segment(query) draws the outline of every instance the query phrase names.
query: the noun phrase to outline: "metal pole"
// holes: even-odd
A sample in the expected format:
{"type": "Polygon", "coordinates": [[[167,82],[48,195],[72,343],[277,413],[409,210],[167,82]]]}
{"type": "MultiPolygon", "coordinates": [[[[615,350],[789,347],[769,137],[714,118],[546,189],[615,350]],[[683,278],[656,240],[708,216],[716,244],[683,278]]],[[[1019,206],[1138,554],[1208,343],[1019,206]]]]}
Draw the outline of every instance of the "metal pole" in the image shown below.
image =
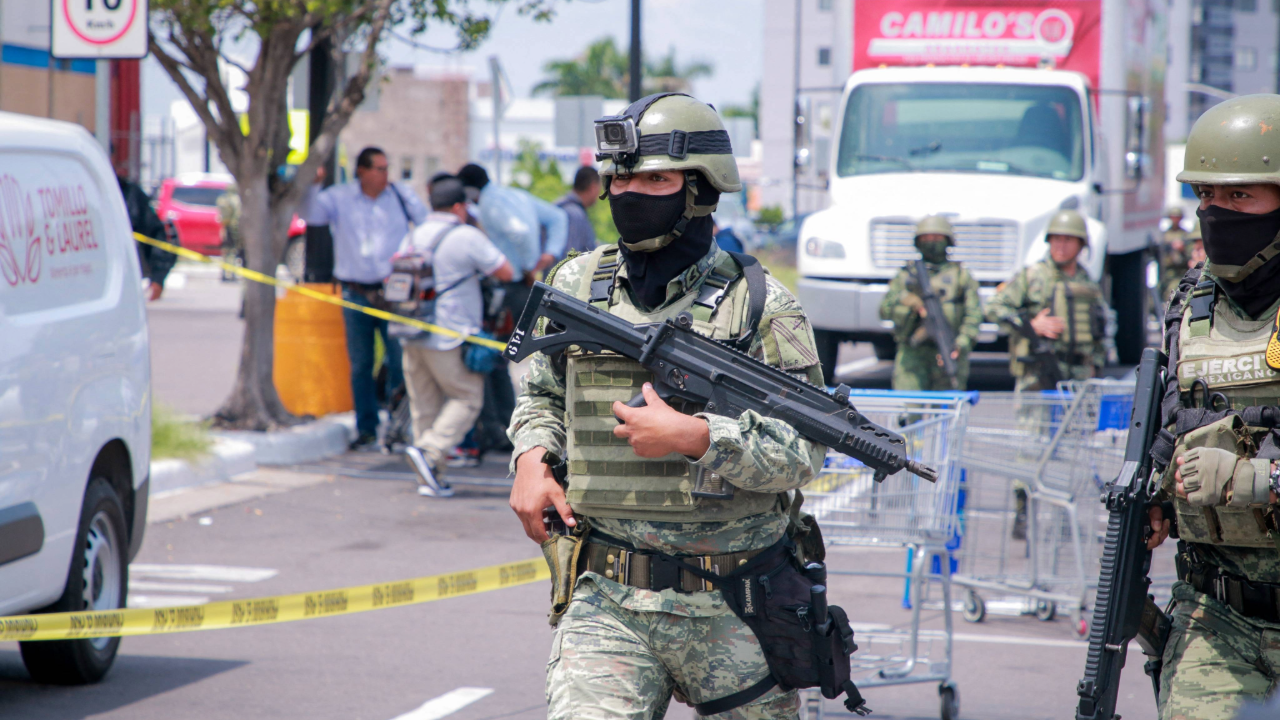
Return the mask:
{"type": "Polygon", "coordinates": [[[95,137],[104,151],[109,153],[111,141],[110,132],[111,83],[110,70],[110,60],[95,60],[95,137]]]}
{"type": "Polygon", "coordinates": [[[631,0],[631,28],[629,70],[629,96],[631,103],[642,98],[642,72],[641,17],[641,0],[631,0]]]}
{"type": "Polygon", "coordinates": [[[498,56],[490,56],[492,108],[493,120],[494,177],[494,181],[501,186],[502,170],[502,163],[500,133],[500,117],[502,112],[501,93],[501,74],[498,56]]]}
{"type": "Polygon", "coordinates": [[[798,141],[800,136],[799,129],[795,126],[798,118],[801,76],[801,13],[803,0],[795,0],[794,57],[793,120],[793,147],[792,158],[793,162],[792,193],[792,217],[798,216],[798,179],[799,175],[798,154],[800,149],[798,141]]]}

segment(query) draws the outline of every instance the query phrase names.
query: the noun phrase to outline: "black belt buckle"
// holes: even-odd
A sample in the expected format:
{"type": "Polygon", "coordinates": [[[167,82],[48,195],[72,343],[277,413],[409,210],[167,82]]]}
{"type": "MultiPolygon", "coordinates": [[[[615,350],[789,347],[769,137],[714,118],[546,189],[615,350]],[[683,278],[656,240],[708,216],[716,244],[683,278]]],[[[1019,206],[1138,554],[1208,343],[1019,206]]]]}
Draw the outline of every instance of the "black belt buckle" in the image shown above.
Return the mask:
{"type": "Polygon", "coordinates": [[[681,590],[681,568],[678,563],[661,555],[654,554],[649,556],[649,578],[650,590],[659,591],[669,589],[681,590]]]}

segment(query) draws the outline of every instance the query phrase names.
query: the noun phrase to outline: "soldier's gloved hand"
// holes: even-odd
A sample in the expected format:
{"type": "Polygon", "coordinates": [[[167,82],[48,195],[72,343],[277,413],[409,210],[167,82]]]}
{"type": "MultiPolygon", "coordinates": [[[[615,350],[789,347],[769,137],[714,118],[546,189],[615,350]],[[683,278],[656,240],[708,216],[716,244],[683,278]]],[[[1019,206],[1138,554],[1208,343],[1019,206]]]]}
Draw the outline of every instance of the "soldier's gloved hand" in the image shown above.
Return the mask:
{"type": "MultiPolygon", "coordinates": [[[[1229,488],[1235,488],[1235,495],[1247,505],[1253,499],[1256,471],[1252,462],[1225,449],[1197,447],[1189,450],[1177,461],[1180,467],[1174,475],[1189,504],[1194,507],[1211,507],[1223,504],[1229,488]]],[[[1267,479],[1264,475],[1260,484],[1265,487],[1267,479]]]]}
{"type": "Polygon", "coordinates": [[[901,303],[922,317],[926,317],[926,313],[923,300],[915,293],[907,292],[901,296],[901,303]]]}

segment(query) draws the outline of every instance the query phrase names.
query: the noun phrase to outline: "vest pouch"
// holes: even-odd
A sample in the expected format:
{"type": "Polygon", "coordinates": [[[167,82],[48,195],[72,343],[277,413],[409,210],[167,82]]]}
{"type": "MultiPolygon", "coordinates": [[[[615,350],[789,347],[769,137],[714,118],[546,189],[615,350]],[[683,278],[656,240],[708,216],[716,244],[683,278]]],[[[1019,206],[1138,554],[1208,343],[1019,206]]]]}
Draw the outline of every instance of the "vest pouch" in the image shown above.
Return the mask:
{"type": "Polygon", "coordinates": [[[568,608],[574,591],[578,574],[579,558],[585,545],[586,536],[590,533],[589,528],[582,530],[579,535],[552,533],[549,539],[541,544],[541,548],[550,570],[551,580],[551,608],[549,616],[549,624],[555,627],[568,608]]]}
{"type": "MultiPolygon", "coordinates": [[[[1164,485],[1169,494],[1174,496],[1174,505],[1177,515],[1179,538],[1189,542],[1241,547],[1274,548],[1261,514],[1251,508],[1235,508],[1223,506],[1195,508],[1173,492],[1176,486],[1174,475],[1177,465],[1175,461],[1166,471],[1164,485]]],[[[1256,453],[1252,438],[1240,415],[1233,414],[1185,434],[1179,440],[1174,456],[1179,457],[1192,448],[1203,447],[1227,450],[1240,457],[1250,458],[1256,453]]]]}

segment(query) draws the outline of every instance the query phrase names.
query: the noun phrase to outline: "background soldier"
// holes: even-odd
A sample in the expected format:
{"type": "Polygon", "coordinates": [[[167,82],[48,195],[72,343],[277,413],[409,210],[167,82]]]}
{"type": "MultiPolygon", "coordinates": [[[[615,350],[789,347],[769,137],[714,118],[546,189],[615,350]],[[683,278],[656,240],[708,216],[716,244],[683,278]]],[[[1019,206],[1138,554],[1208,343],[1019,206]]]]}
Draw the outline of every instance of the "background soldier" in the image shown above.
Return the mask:
{"type": "MultiPolygon", "coordinates": [[[[1075,210],[1061,210],[1051,219],[1046,232],[1049,249],[1048,257],[1023,269],[1001,288],[988,304],[985,316],[992,322],[1006,323],[1020,315],[1029,316],[1031,326],[1036,334],[1052,341],[1063,376],[1069,379],[1080,380],[1091,378],[1106,363],[1105,336],[1106,306],[1099,286],[1078,263],[1079,254],[1090,245],[1085,219],[1075,210]]],[[[1010,369],[1016,379],[1016,390],[1042,390],[1039,378],[1033,367],[1018,359],[1028,357],[1031,343],[1025,338],[1010,334],[1010,369]]]]}
{"type": "MultiPolygon", "coordinates": [[[[238,261],[243,265],[243,243],[240,234],[240,226],[241,204],[237,185],[231,182],[217,198],[216,203],[220,227],[220,244],[223,262],[234,265],[238,261]]],[[[235,280],[235,275],[223,268],[221,277],[225,281],[235,280]]]]}
{"type": "Polygon", "coordinates": [[[1165,214],[1171,225],[1163,234],[1163,240],[1160,250],[1160,295],[1162,302],[1166,302],[1185,273],[1188,265],[1187,233],[1183,227],[1183,209],[1176,205],[1168,208],[1165,214]]]}
{"type": "MultiPolygon", "coordinates": [[[[1275,412],[1280,396],[1273,322],[1280,307],[1280,249],[1273,243],[1280,227],[1280,174],[1271,158],[1280,157],[1280,137],[1268,132],[1280,119],[1280,95],[1253,95],[1226,100],[1203,114],[1192,128],[1179,181],[1194,184],[1201,202],[1197,214],[1208,260],[1195,288],[1171,302],[1173,321],[1165,326],[1164,346],[1170,360],[1163,419],[1166,429],[1179,432],[1176,442],[1152,450],[1159,469],[1163,465],[1161,500],[1172,500],[1177,517],[1179,581],[1173,585],[1172,628],[1165,646],[1159,696],[1160,718],[1229,718],[1246,699],[1263,699],[1280,682],[1280,550],[1277,545],[1277,464],[1280,448],[1275,412]],[[1218,158],[1207,165],[1202,157],[1218,158]]],[[[1159,505],[1151,509],[1154,548],[1168,536],[1170,527],[1159,505]]]]}
{"type": "MultiPolygon", "coordinates": [[[[570,351],[560,357],[534,354],[511,425],[515,477],[510,502],[530,538],[541,543],[550,560],[562,557],[561,543],[577,547],[574,537],[548,538],[542,511],[553,504],[558,518],[577,535],[591,528],[576,562],[553,562],[554,586],[573,594],[564,607],[553,606],[552,622],[558,624],[547,675],[548,717],[662,718],[673,693],[682,701],[700,705],[743,692],[718,718],[795,718],[798,714],[798,693],[774,686],[757,637],[715,592],[687,572],[659,573],[673,554],[725,574],[783,538],[789,523],[783,508],[789,491],[806,484],[821,469],[826,449],[803,439],[788,424],[747,411],[738,417],[719,416],[659,399],[641,365],[621,356],[570,351]],[[567,460],[567,492],[557,483],[547,462],[567,460]],[[642,390],[648,406],[633,409],[622,404],[642,390]]],[[[681,93],[642,98],[622,113],[634,119],[644,142],[626,167],[606,160],[601,173],[621,242],[570,258],[552,270],[548,283],[632,322],[658,322],[688,310],[698,331],[726,341],[747,337],[749,354],[812,384],[822,381],[810,325],[794,296],[768,276],[762,317],[755,323],[744,273],[752,271],[714,245],[711,216],[720,194],[742,189],[726,133],[714,109],[681,93]],[[667,155],[673,130],[691,143],[683,158],[667,155]]]]}
{"type": "Polygon", "coordinates": [[[913,266],[906,266],[894,277],[880,306],[880,318],[893,322],[897,350],[892,380],[893,390],[946,390],[966,388],[969,369],[969,355],[977,336],[982,314],[978,282],[957,262],[948,260],[947,248],[954,245],[954,229],[944,216],[928,216],[916,225],[914,243],[926,263],[931,287],[942,303],[948,324],[952,329],[955,347],[950,352],[957,363],[957,377],[954,385],[943,369],[938,347],[921,320],[926,314],[913,266]]]}

